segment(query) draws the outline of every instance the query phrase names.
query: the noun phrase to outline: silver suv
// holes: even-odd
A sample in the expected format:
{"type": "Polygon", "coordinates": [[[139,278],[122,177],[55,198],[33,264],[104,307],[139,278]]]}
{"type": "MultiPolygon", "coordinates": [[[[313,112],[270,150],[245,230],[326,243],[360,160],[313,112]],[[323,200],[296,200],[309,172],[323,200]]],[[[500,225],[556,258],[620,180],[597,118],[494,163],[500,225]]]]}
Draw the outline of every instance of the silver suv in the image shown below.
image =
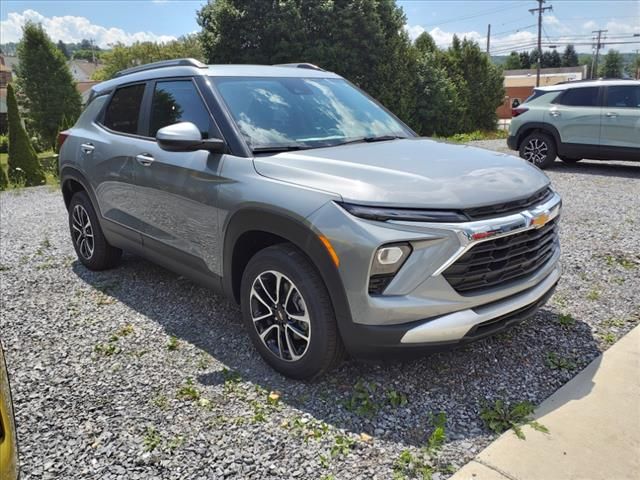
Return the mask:
{"type": "Polygon", "coordinates": [[[496,332],[532,315],[549,297],[560,277],[558,228],[561,200],[542,171],[517,157],[420,138],[382,106],[340,76],[307,64],[278,66],[206,65],[187,59],[136,67],[92,88],[91,100],[75,126],[61,135],[60,174],[72,239],[80,261],[89,269],[100,270],[115,266],[123,250],[133,252],[204,284],[240,303],[246,329],[260,355],[276,370],[293,378],[312,378],[335,366],[345,353],[376,358],[404,352],[418,353],[468,342],[496,332]]]}

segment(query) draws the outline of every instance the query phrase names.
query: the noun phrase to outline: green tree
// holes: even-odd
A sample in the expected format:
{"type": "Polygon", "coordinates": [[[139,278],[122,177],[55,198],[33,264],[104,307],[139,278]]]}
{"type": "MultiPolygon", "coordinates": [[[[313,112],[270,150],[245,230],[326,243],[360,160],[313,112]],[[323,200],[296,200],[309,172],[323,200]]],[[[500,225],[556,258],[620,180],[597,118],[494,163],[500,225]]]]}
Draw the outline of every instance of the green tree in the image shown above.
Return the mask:
{"type": "Polygon", "coordinates": [[[604,62],[600,68],[600,76],[606,78],[618,78],[622,77],[624,67],[624,63],[622,55],[618,51],[611,49],[604,58],[604,62]]]}
{"type": "Polygon", "coordinates": [[[101,59],[104,65],[94,73],[93,79],[98,80],[104,80],[112,78],[119,71],[139,65],[163,60],[167,60],[179,58],[194,58],[200,60],[204,60],[201,46],[197,36],[191,35],[169,42],[163,44],[151,42],[137,42],[128,47],[123,44],[117,44],[109,51],[101,54],[101,59]]]}
{"type": "Polygon", "coordinates": [[[524,51],[519,53],[519,57],[520,55],[520,64],[522,69],[527,69],[531,68],[531,59],[529,53],[530,52],[524,51]]]}
{"type": "Polygon", "coordinates": [[[562,60],[560,55],[555,49],[551,52],[548,67],[555,68],[561,67],[562,63],[562,60]]]}
{"type": "Polygon", "coordinates": [[[8,177],[13,183],[20,184],[23,182],[27,186],[39,185],[45,183],[45,176],[39,163],[37,155],[22,124],[20,117],[16,98],[12,84],[7,85],[7,101],[9,136],[8,167],[8,177]]]}
{"type": "Polygon", "coordinates": [[[56,45],[57,47],[67,60],[70,59],[70,54],[65,43],[60,40],[59,40],[56,45]]]}
{"type": "Polygon", "coordinates": [[[55,46],[44,31],[41,25],[27,23],[23,28],[23,36],[18,48],[19,65],[16,72],[18,89],[22,106],[28,112],[27,121],[27,126],[35,132],[49,148],[53,148],[55,144],[57,131],[63,117],[74,119],[78,118],[81,108],[81,98],[76,88],[62,52],[55,46]]]}
{"type": "Polygon", "coordinates": [[[422,54],[432,53],[438,51],[438,49],[434,40],[431,35],[427,32],[423,32],[415,39],[414,44],[415,48],[422,54]]]}
{"type": "Polygon", "coordinates": [[[568,44],[565,49],[562,55],[562,59],[561,66],[564,67],[574,67],[579,65],[578,56],[574,46],[572,44],[568,44]]]}
{"type": "Polygon", "coordinates": [[[414,109],[411,94],[414,89],[415,60],[411,43],[404,29],[405,19],[402,9],[391,0],[361,0],[343,1],[287,0],[278,1],[219,0],[206,4],[198,13],[198,22],[202,28],[200,37],[208,63],[247,63],[270,64],[294,62],[310,62],[344,76],[373,95],[407,122],[411,122],[414,109]]]}
{"type": "Polygon", "coordinates": [[[507,70],[514,70],[523,68],[521,64],[521,58],[519,53],[514,51],[508,56],[506,61],[504,65],[504,69],[507,70]]]}

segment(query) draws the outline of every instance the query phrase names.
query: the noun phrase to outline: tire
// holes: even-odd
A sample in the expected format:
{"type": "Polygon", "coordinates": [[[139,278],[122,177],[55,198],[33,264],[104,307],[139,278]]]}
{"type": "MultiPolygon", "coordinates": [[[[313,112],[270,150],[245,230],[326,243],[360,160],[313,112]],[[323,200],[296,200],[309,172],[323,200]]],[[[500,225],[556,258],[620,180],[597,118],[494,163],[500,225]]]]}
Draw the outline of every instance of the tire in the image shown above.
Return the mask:
{"type": "Polygon", "coordinates": [[[118,262],[122,254],[121,250],[110,245],[105,238],[96,213],[88,196],[83,190],[74,194],[69,205],[69,225],[72,241],[78,257],[81,263],[91,270],[98,271],[114,267],[118,262]]]}
{"type": "Polygon", "coordinates": [[[547,168],[553,164],[555,160],[557,152],[555,142],[552,137],[544,133],[534,132],[526,137],[522,142],[519,149],[520,157],[528,161],[541,169],[547,168]]]}
{"type": "Polygon", "coordinates": [[[290,378],[311,380],[320,376],[340,363],[344,356],[344,347],[340,338],[333,308],[326,286],[315,268],[303,253],[291,244],[279,244],[260,251],[251,258],[243,274],[241,286],[241,305],[243,320],[254,345],[265,361],[278,372],[290,378]],[[279,291],[275,288],[279,283],[279,291]]]}
{"type": "Polygon", "coordinates": [[[570,164],[574,164],[582,160],[582,158],[573,158],[567,157],[563,155],[558,155],[558,158],[565,163],[570,164]]]}

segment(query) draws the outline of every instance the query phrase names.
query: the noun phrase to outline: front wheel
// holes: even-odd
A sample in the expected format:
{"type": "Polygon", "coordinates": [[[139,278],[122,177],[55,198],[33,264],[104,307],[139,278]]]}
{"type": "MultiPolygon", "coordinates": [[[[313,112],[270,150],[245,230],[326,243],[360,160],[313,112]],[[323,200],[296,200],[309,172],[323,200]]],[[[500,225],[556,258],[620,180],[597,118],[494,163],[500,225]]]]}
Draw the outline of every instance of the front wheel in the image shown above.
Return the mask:
{"type": "Polygon", "coordinates": [[[526,137],[521,144],[519,151],[520,157],[542,169],[549,167],[554,163],[556,156],[556,148],[554,140],[547,134],[535,132],[526,137]]]}
{"type": "Polygon", "coordinates": [[[274,369],[286,376],[297,379],[311,379],[321,375],[339,363],[343,356],[344,348],[340,339],[332,304],[324,282],[310,261],[296,248],[288,243],[269,247],[257,253],[249,262],[243,274],[241,289],[241,303],[243,320],[254,345],[266,362],[274,369]]]}

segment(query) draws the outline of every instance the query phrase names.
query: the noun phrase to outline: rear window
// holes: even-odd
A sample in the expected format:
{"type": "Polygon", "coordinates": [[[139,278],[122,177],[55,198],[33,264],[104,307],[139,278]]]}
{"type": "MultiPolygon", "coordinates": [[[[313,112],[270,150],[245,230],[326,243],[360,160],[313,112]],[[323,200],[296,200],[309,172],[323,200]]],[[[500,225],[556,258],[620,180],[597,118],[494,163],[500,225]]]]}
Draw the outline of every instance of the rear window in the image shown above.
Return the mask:
{"type": "Polygon", "coordinates": [[[117,89],[112,98],[106,110],[103,124],[108,128],[115,131],[125,133],[134,134],[138,134],[138,123],[140,108],[145,88],[145,84],[138,84],[117,89]]]}
{"type": "Polygon", "coordinates": [[[566,90],[555,103],[568,106],[594,107],[598,106],[598,95],[599,87],[583,87],[581,88],[575,88],[566,90]]]}
{"type": "Polygon", "coordinates": [[[549,90],[541,90],[535,89],[531,95],[527,98],[525,99],[524,103],[530,102],[536,99],[545,95],[552,94],[556,94],[557,90],[553,91],[549,90]]]}
{"type": "Polygon", "coordinates": [[[607,107],[622,108],[640,108],[640,86],[628,85],[621,85],[617,86],[609,86],[607,90],[607,107]]]}

